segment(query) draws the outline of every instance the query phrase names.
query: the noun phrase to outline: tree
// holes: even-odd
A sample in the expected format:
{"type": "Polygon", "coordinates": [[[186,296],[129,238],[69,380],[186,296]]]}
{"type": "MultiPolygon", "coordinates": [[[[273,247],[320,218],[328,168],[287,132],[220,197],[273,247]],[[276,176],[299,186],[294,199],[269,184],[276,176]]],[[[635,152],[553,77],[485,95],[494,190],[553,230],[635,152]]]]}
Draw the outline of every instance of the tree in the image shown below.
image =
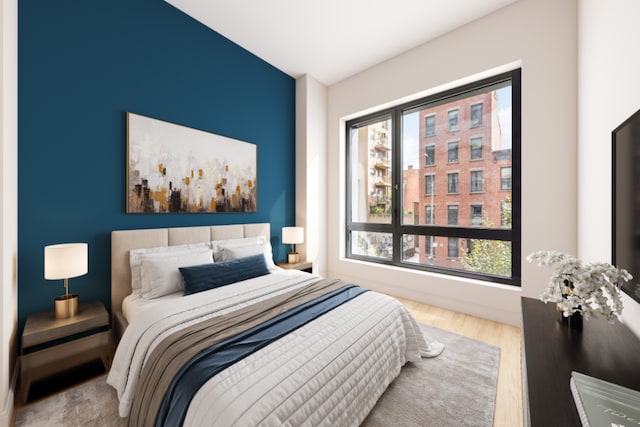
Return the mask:
{"type": "MultiPolygon", "coordinates": [[[[511,265],[511,259],[512,253],[511,242],[506,241],[492,240],[471,239],[468,251],[461,261],[466,270],[502,276],[511,277],[512,272],[511,265]]],[[[502,203],[503,208],[501,211],[501,225],[506,228],[511,228],[512,223],[511,208],[511,198],[507,197],[502,203]]],[[[483,227],[493,228],[494,224],[485,216],[482,223],[483,227]]]]}

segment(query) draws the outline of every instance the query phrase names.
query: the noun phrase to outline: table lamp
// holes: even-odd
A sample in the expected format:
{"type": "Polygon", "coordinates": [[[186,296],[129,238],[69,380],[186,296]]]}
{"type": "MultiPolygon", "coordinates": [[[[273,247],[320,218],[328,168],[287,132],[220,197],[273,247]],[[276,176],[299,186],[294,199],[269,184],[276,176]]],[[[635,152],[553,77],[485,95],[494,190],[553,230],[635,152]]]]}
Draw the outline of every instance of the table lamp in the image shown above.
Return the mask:
{"type": "Polygon", "coordinates": [[[64,279],[65,294],[56,298],[55,303],[55,317],[59,319],[72,317],[76,315],[78,311],[78,294],[69,294],[68,289],[68,279],[84,275],[88,272],[88,243],[67,243],[65,244],[60,244],[45,246],[44,251],[44,275],[46,280],[55,280],[64,279]]]}
{"type": "Polygon", "coordinates": [[[296,251],[295,245],[299,244],[304,242],[304,227],[283,227],[282,232],[282,239],[283,243],[287,244],[291,244],[291,250],[288,254],[287,262],[290,264],[294,264],[299,263],[299,255],[296,251]]]}

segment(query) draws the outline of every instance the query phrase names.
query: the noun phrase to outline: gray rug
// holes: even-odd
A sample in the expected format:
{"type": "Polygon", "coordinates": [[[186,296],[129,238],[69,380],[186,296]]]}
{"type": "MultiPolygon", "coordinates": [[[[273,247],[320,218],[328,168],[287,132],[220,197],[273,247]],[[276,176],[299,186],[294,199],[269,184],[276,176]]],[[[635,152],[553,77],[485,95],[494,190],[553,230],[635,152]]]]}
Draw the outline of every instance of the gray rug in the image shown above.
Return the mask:
{"type": "MultiPolygon", "coordinates": [[[[420,325],[426,337],[446,343],[445,351],[437,358],[425,359],[422,363],[405,365],[400,375],[390,386],[361,426],[368,427],[378,427],[479,426],[492,426],[493,418],[500,351],[497,347],[425,325],[420,325]]],[[[126,426],[126,420],[118,417],[116,392],[104,382],[106,377],[102,376],[64,392],[31,404],[19,410],[16,416],[16,427],[45,427],[126,426]]]]}

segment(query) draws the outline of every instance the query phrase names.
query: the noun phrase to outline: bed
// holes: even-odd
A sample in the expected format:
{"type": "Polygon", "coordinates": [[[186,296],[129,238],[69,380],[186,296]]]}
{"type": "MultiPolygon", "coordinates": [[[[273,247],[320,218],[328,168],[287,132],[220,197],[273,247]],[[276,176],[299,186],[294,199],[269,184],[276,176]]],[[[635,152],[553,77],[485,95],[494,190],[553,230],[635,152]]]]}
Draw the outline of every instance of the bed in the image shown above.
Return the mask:
{"type": "Polygon", "coordinates": [[[129,417],[129,425],[248,426],[357,426],[362,422],[406,362],[437,356],[443,350],[443,344],[425,341],[417,324],[406,308],[392,298],[357,286],[299,271],[279,269],[272,263],[270,224],[259,223],[215,226],[112,231],[112,322],[118,345],[107,381],[118,393],[120,417],[129,417]]]}

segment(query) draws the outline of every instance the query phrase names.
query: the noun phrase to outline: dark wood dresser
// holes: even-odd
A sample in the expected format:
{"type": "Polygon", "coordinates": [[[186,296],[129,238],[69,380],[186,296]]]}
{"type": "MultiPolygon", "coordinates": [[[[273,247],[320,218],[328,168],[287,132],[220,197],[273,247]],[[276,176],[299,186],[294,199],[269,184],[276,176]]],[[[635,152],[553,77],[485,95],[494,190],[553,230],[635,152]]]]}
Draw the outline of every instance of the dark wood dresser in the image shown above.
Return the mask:
{"type": "Polygon", "coordinates": [[[585,319],[582,331],[571,329],[560,320],[560,314],[553,303],[545,304],[536,299],[522,297],[523,338],[522,359],[524,424],[536,427],[562,426],[582,426],[574,403],[569,383],[571,371],[575,371],[640,391],[640,340],[624,325],[618,322],[611,324],[600,318],[585,319]]]}

